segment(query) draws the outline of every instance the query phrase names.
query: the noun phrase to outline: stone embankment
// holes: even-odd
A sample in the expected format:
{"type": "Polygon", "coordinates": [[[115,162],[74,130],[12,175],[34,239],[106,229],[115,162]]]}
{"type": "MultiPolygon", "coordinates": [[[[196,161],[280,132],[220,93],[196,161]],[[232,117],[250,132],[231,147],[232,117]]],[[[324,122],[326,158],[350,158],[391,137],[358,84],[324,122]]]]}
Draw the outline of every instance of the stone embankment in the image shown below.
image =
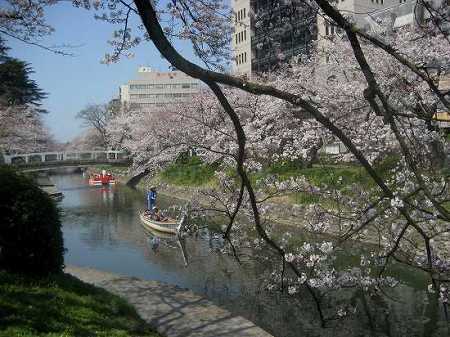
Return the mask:
{"type": "Polygon", "coordinates": [[[139,315],[162,335],[170,337],[273,337],[271,335],[244,318],[233,314],[215,305],[208,300],[195,294],[191,291],[176,286],[153,281],[148,281],[132,277],[127,277],[111,273],[99,271],[94,269],[71,266],[66,266],[65,271],[83,281],[103,288],[125,299],[136,308],[139,315]]]}

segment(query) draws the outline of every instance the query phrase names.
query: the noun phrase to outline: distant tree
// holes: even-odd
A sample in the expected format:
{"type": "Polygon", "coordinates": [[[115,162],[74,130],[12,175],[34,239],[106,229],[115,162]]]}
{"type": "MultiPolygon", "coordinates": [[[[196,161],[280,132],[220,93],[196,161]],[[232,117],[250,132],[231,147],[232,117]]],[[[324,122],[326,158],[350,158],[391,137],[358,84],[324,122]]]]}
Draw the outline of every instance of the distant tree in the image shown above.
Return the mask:
{"type": "Polygon", "coordinates": [[[0,132],[0,151],[11,152],[24,152],[45,150],[51,148],[53,140],[47,129],[44,126],[40,114],[47,111],[40,108],[42,100],[47,96],[30,76],[33,72],[32,68],[25,62],[20,60],[9,57],[7,53],[8,48],[3,39],[0,38],[0,123],[1,127],[0,132]]]}
{"type": "Polygon", "coordinates": [[[98,134],[100,138],[100,142],[102,147],[106,149],[108,145],[107,132],[106,127],[109,119],[111,115],[111,108],[110,104],[89,104],[82,110],[78,112],[77,117],[78,118],[83,120],[85,126],[95,129],[98,134]]]}
{"type": "Polygon", "coordinates": [[[65,149],[67,151],[72,151],[93,150],[100,150],[104,149],[104,143],[102,138],[97,130],[93,128],[88,128],[88,129],[76,137],[66,144],[65,149]]]}
{"type": "Polygon", "coordinates": [[[49,132],[43,124],[42,115],[32,107],[23,106],[6,106],[0,104],[0,152],[16,153],[35,152],[44,151],[53,148],[54,142],[49,132]]]}
{"type": "MultiPolygon", "coordinates": [[[[38,108],[41,104],[41,101],[47,97],[47,94],[42,91],[34,80],[29,77],[33,72],[33,71],[29,64],[20,60],[12,58],[8,58],[2,63],[0,63],[0,102],[5,105],[32,105],[38,108]]],[[[45,110],[40,109],[39,112],[44,112],[45,110]]]]}
{"type": "Polygon", "coordinates": [[[4,62],[7,58],[7,54],[6,53],[9,48],[6,46],[4,40],[3,40],[0,35],[0,62],[4,62]]]}

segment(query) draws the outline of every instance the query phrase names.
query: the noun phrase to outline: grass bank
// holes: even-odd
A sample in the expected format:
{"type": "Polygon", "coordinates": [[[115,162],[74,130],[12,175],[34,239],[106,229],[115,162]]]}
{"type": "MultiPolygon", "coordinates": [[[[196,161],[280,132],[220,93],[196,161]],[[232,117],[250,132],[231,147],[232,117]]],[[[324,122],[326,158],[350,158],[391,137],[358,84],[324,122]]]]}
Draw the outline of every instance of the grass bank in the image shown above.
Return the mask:
{"type": "Polygon", "coordinates": [[[0,271],[0,337],[7,337],[100,337],[160,337],[157,333],[151,330],[137,314],[133,308],[120,298],[102,289],[86,284],[72,276],[66,274],[56,275],[40,280],[20,276],[0,271]]]}
{"type": "MultiPolygon", "coordinates": [[[[358,184],[370,188],[375,186],[372,180],[364,169],[358,165],[344,164],[336,165],[320,163],[308,168],[303,167],[301,162],[286,161],[271,164],[256,172],[250,174],[251,181],[255,184],[258,180],[263,179],[269,176],[275,176],[281,181],[303,176],[312,184],[316,186],[325,186],[335,188],[339,190],[344,190],[349,186],[353,184],[358,184]]],[[[218,184],[214,172],[219,166],[215,164],[211,165],[202,162],[199,158],[195,156],[178,160],[159,173],[160,174],[151,180],[157,184],[161,182],[168,185],[186,188],[213,187],[218,184]]],[[[299,192],[290,194],[282,198],[274,200],[276,202],[303,205],[324,202],[318,195],[305,192],[299,192]]],[[[387,158],[389,159],[377,165],[376,169],[382,177],[386,177],[394,166],[396,162],[396,158],[387,158]]],[[[228,174],[233,175],[234,171],[230,168],[228,174]]]]}
{"type": "Polygon", "coordinates": [[[180,186],[192,186],[194,187],[212,185],[215,183],[215,172],[218,167],[216,164],[207,164],[202,162],[200,158],[195,156],[189,157],[184,157],[182,156],[160,173],[160,178],[164,181],[168,183],[180,186]]]}

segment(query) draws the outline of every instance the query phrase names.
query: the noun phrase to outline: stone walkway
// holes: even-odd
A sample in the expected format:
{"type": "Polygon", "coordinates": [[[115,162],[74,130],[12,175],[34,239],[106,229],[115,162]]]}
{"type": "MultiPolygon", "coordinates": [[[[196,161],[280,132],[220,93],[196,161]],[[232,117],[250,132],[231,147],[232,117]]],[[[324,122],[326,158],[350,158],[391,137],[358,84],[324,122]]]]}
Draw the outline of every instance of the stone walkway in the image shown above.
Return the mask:
{"type": "Polygon", "coordinates": [[[153,281],[148,281],[132,277],[125,277],[120,275],[99,271],[94,269],[71,266],[66,266],[65,271],[83,281],[103,288],[126,299],[130,304],[134,306],[141,317],[145,320],[161,334],[168,337],[255,337],[272,337],[272,336],[243,317],[234,315],[227,311],[215,305],[210,301],[195,294],[191,291],[175,286],[153,281]]]}

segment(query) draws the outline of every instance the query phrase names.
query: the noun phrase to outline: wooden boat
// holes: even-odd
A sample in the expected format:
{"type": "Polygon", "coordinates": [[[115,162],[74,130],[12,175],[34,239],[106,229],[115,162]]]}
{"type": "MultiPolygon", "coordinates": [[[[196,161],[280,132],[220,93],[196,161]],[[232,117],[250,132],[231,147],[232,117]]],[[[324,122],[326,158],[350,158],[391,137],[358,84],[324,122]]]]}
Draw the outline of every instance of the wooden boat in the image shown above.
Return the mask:
{"type": "MultiPolygon", "coordinates": [[[[176,234],[163,232],[158,230],[156,230],[152,227],[145,225],[144,221],[142,221],[143,225],[144,232],[152,238],[156,238],[164,240],[166,242],[176,242],[179,247],[181,250],[182,255],[185,266],[189,265],[188,264],[188,257],[185,244],[185,240],[181,235],[180,236],[178,230],[176,234]]],[[[183,226],[183,221],[185,220],[180,220],[181,226],[183,226]]]]}
{"type": "Polygon", "coordinates": [[[164,221],[157,221],[153,219],[143,210],[140,214],[140,219],[144,227],[150,230],[155,230],[160,232],[174,234],[178,234],[180,229],[184,222],[185,216],[178,220],[172,218],[168,218],[164,221]]]}

